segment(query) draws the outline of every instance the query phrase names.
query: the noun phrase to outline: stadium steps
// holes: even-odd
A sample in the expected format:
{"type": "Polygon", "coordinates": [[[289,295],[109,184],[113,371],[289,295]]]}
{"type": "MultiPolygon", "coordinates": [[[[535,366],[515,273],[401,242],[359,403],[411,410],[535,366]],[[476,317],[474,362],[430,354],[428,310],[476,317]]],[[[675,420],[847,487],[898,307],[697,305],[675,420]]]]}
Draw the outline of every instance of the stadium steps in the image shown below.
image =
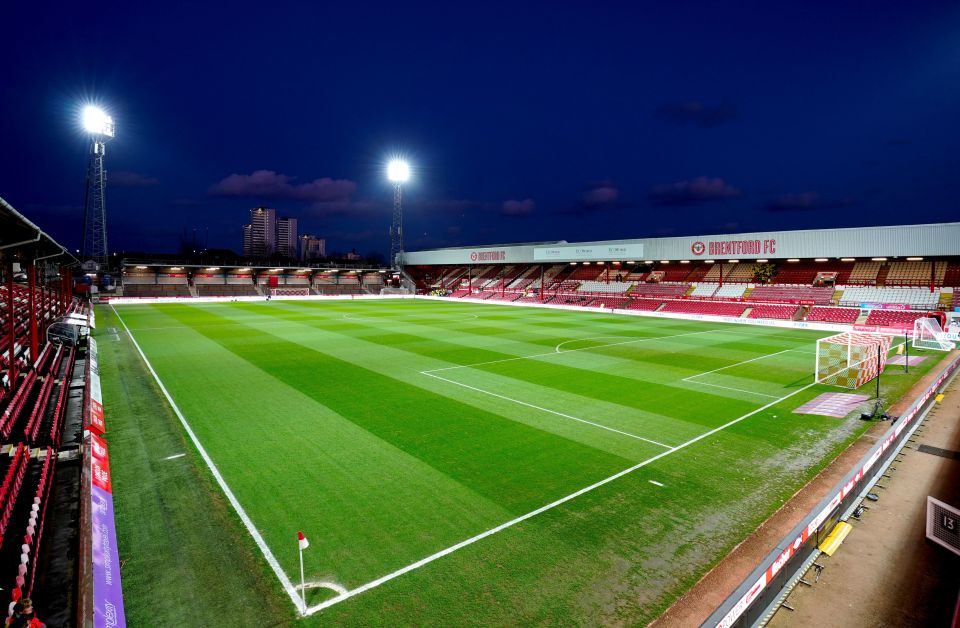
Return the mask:
{"type": "Polygon", "coordinates": [[[748,287],[744,292],[742,296],[742,298],[746,299],[747,298],[751,295],[754,289],[754,287],[748,287]]]}
{"type": "Polygon", "coordinates": [[[865,310],[861,310],[860,315],[854,323],[856,325],[861,325],[866,324],[866,321],[869,316],[869,311],[865,310]]]}
{"type": "Polygon", "coordinates": [[[685,296],[690,296],[695,291],[697,287],[695,284],[691,284],[688,288],[685,294],[685,296]]]}
{"type": "Polygon", "coordinates": [[[877,275],[876,280],[876,285],[879,287],[884,287],[886,284],[886,279],[890,271],[890,266],[887,264],[883,264],[880,268],[877,275]]]}
{"type": "Polygon", "coordinates": [[[953,305],[953,301],[954,293],[945,292],[941,292],[940,295],[939,305],[939,309],[948,311],[952,309],[953,305]]]}
{"type": "Polygon", "coordinates": [[[753,311],[753,307],[749,307],[741,314],[740,318],[749,318],[750,313],[753,311]]]}
{"type": "Polygon", "coordinates": [[[192,284],[188,286],[188,287],[190,294],[191,297],[196,298],[199,296],[198,293],[197,288],[195,284],[192,284]]]}
{"type": "Polygon", "coordinates": [[[842,298],[844,291],[840,289],[836,289],[831,297],[831,301],[835,304],[839,304],[842,298]]]}

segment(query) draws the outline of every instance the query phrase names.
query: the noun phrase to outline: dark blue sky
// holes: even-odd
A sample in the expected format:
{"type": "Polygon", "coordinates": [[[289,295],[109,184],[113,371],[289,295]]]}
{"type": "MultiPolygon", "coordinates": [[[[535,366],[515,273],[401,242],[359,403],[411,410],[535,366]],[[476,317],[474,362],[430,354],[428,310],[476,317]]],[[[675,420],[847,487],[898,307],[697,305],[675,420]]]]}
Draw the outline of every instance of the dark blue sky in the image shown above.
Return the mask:
{"type": "Polygon", "coordinates": [[[117,124],[117,137],[108,147],[110,249],[176,250],[182,230],[208,232],[210,245],[238,249],[248,208],[262,202],[301,219],[301,231],[327,236],[329,250],[386,251],[392,194],[382,175],[386,157],[402,151],[415,167],[406,198],[406,248],[551,239],[579,240],[753,230],[892,224],[960,219],[960,2],[816,2],[794,2],[299,3],[13,3],[5,9],[5,47],[0,59],[2,136],[0,195],[71,247],[80,241],[86,144],[76,125],[79,105],[93,100],[108,107],[117,124]]]}

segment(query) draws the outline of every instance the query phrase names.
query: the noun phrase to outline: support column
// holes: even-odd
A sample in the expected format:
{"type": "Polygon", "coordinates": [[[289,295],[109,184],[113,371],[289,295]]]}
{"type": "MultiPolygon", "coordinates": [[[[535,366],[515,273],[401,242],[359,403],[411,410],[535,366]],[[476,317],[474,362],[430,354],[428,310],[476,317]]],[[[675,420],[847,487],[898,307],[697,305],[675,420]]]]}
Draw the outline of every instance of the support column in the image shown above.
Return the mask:
{"type": "Polygon", "coordinates": [[[15,317],[13,287],[13,265],[12,258],[6,254],[4,261],[4,267],[6,288],[7,306],[6,312],[7,316],[8,351],[9,363],[8,379],[11,386],[15,385],[17,374],[17,369],[15,359],[15,317]]]}
{"type": "Polygon", "coordinates": [[[542,263],[540,266],[540,281],[539,296],[539,300],[542,304],[543,301],[545,276],[544,267],[542,263]]]}
{"type": "Polygon", "coordinates": [[[36,290],[36,268],[34,260],[30,260],[27,270],[28,280],[28,298],[29,320],[30,362],[36,362],[38,355],[38,328],[37,321],[38,315],[37,311],[35,294],[36,290]]]}

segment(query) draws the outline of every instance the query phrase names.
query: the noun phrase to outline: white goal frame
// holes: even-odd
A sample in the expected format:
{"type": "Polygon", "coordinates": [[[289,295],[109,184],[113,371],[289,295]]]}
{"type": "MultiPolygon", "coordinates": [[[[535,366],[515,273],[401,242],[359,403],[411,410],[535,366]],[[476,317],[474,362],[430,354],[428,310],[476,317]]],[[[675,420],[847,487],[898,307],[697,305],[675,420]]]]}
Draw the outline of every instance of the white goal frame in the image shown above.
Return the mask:
{"type": "Polygon", "coordinates": [[[939,322],[936,318],[930,317],[923,317],[915,319],[914,324],[912,343],[913,348],[920,349],[928,349],[940,351],[949,351],[955,348],[954,343],[948,339],[939,322]]]}
{"type": "Polygon", "coordinates": [[[883,372],[893,340],[892,336],[873,332],[846,332],[817,340],[815,375],[816,383],[825,384],[852,389],[858,388],[877,377],[883,372]]]}
{"type": "Polygon", "coordinates": [[[310,296],[310,290],[309,286],[295,287],[286,286],[288,287],[284,287],[270,288],[270,296],[273,297],[296,296],[310,296]]]}

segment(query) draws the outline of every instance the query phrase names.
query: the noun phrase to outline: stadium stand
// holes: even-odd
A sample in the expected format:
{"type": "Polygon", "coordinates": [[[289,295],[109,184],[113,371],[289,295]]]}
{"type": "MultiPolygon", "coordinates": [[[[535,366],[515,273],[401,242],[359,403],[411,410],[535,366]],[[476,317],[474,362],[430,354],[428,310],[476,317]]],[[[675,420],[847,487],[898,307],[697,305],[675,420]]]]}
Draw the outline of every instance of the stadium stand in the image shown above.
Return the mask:
{"type": "Polygon", "coordinates": [[[794,319],[800,308],[794,305],[783,305],[762,304],[753,306],[747,318],[758,319],[762,318],[765,319],[790,320],[794,319]]]}
{"type": "Polygon", "coordinates": [[[896,261],[889,264],[889,271],[885,280],[885,286],[927,286],[932,285],[943,286],[948,263],[941,261],[934,262],[926,261],[896,261]]]}
{"type": "Polygon", "coordinates": [[[716,283],[700,283],[696,284],[692,292],[690,292],[689,296],[694,297],[710,297],[714,295],[720,286],[716,283]]]}
{"type": "Polygon", "coordinates": [[[656,284],[637,284],[630,292],[631,296],[640,297],[673,297],[685,295],[690,288],[690,284],[682,283],[660,283],[656,284]]]}
{"type": "Polygon", "coordinates": [[[694,301],[667,301],[660,311],[665,312],[737,317],[741,316],[748,306],[744,303],[709,301],[694,301]]]}
{"type": "Polygon", "coordinates": [[[940,292],[939,288],[932,291],[928,288],[906,287],[883,287],[847,286],[844,291],[839,305],[859,305],[865,303],[900,304],[906,309],[935,309],[940,300],[940,292]]]}
{"type": "Polygon", "coordinates": [[[831,304],[834,289],[830,287],[820,287],[793,285],[763,285],[755,287],[749,296],[749,300],[760,301],[768,301],[791,302],[809,301],[819,304],[831,304]]]}
{"type": "Polygon", "coordinates": [[[845,282],[838,279],[837,285],[875,285],[879,273],[882,266],[882,262],[863,262],[857,261],[845,282]]]}
{"type": "Polygon", "coordinates": [[[252,283],[245,285],[229,285],[225,284],[221,285],[215,285],[195,283],[198,296],[205,297],[228,297],[251,296],[259,296],[260,294],[252,283]]]}
{"type": "Polygon", "coordinates": [[[896,310],[872,310],[866,320],[864,324],[884,327],[899,328],[905,330],[912,330],[915,319],[925,316],[925,312],[912,312],[896,310]]]}
{"type": "Polygon", "coordinates": [[[858,308],[829,307],[815,306],[808,313],[805,320],[813,322],[821,322],[851,324],[855,323],[859,317],[861,312],[858,308]]]}
{"type": "Polygon", "coordinates": [[[599,281],[583,281],[578,288],[578,292],[590,293],[613,294],[624,294],[633,287],[633,283],[611,281],[610,283],[599,281]]]}
{"type": "Polygon", "coordinates": [[[632,300],[627,297],[618,298],[614,297],[602,297],[594,299],[587,307],[605,308],[609,309],[613,308],[620,309],[624,308],[632,300]]]}
{"type": "Polygon", "coordinates": [[[576,266],[567,279],[579,281],[596,281],[604,269],[602,267],[594,266],[576,266]]]}
{"type": "Polygon", "coordinates": [[[657,264],[654,270],[655,273],[662,273],[659,277],[659,281],[666,282],[683,282],[691,272],[691,268],[689,265],[677,264],[657,264]]]}
{"type": "Polygon", "coordinates": [[[127,297],[166,298],[188,298],[192,296],[189,287],[185,284],[168,285],[130,284],[124,283],[122,296],[127,297]]]}
{"type": "Polygon", "coordinates": [[[724,298],[742,298],[748,288],[748,284],[736,283],[731,284],[725,284],[717,288],[716,292],[712,295],[715,299],[724,298]]]}

